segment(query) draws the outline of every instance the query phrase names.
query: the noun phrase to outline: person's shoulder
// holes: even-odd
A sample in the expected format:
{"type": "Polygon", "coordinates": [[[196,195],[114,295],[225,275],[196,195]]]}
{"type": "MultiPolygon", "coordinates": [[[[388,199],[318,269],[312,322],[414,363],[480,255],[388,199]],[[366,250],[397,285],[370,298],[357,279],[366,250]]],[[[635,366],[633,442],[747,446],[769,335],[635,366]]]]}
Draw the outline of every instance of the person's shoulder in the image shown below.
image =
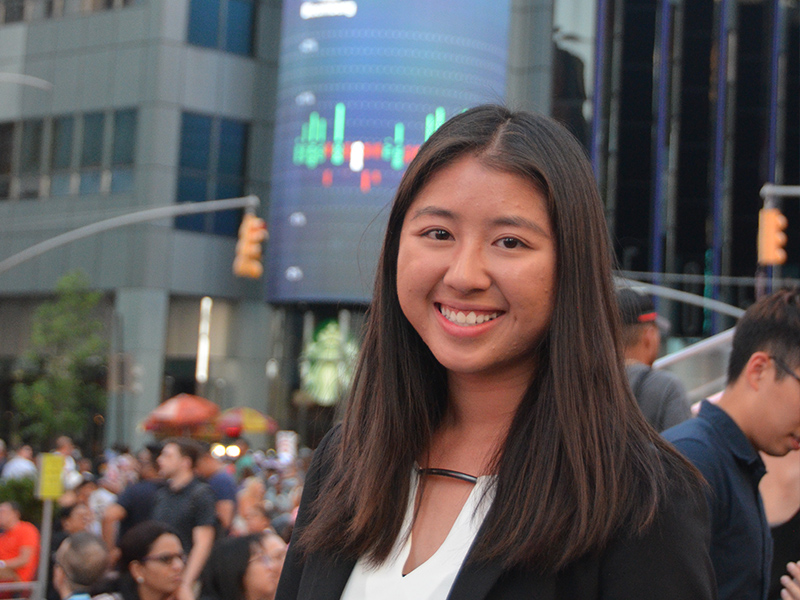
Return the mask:
{"type": "Polygon", "coordinates": [[[687,420],[664,431],[661,435],[668,441],[677,447],[680,444],[697,444],[709,447],[713,445],[711,438],[713,431],[711,424],[705,419],[695,417],[687,420]]]}
{"type": "Polygon", "coordinates": [[[665,431],[662,435],[669,442],[701,472],[704,478],[714,487],[719,480],[724,479],[725,464],[728,459],[724,456],[727,451],[716,441],[712,425],[704,419],[694,417],[665,431]]]}
{"type": "Polygon", "coordinates": [[[213,490],[211,486],[205,481],[199,477],[195,477],[186,485],[184,489],[188,494],[192,495],[203,494],[208,493],[213,495],[213,490]]]}
{"type": "Polygon", "coordinates": [[[223,468],[217,471],[209,477],[207,481],[212,487],[216,484],[223,485],[236,485],[236,480],[233,475],[223,468]]]}
{"type": "Polygon", "coordinates": [[[684,386],[680,378],[673,373],[663,370],[651,369],[651,373],[648,379],[647,384],[651,386],[657,385],[660,387],[678,387],[683,390],[684,386]]]}
{"type": "Polygon", "coordinates": [[[97,594],[91,597],[94,600],[123,600],[122,594],[118,592],[102,592],[104,593],[97,594]]]}
{"type": "Polygon", "coordinates": [[[39,530],[33,523],[26,521],[20,521],[18,525],[18,530],[21,536],[23,536],[28,539],[34,539],[34,538],[38,541],[40,535],[39,530]]]}

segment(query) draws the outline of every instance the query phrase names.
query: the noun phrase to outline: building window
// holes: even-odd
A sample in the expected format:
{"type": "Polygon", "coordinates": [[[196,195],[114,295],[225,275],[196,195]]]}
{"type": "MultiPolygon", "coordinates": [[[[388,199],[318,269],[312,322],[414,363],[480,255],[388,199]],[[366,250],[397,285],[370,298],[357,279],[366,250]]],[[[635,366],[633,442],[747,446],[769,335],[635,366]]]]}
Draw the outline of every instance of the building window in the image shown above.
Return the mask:
{"type": "Polygon", "coordinates": [[[101,189],[101,169],[103,154],[104,125],[105,119],[103,113],[90,113],[83,116],[83,125],[80,168],[80,186],[79,190],[81,195],[99,193],[101,189]]]}
{"type": "Polygon", "coordinates": [[[7,199],[10,195],[11,165],[11,157],[13,145],[13,132],[14,130],[13,123],[0,123],[0,199],[7,199]]]}
{"type": "Polygon", "coordinates": [[[55,196],[70,195],[70,186],[74,124],[75,120],[72,116],[59,117],[53,121],[53,129],[50,168],[50,195],[55,196]]]}
{"type": "Polygon", "coordinates": [[[217,48],[219,44],[220,0],[192,0],[189,7],[188,41],[191,44],[211,48],[217,48]]]}
{"type": "Polygon", "coordinates": [[[137,122],[136,109],[123,109],[112,112],[95,112],[82,115],[68,115],[45,119],[33,119],[20,122],[0,123],[0,199],[15,198],[23,199],[44,196],[58,197],[78,194],[117,193],[133,191],[137,122]]]}
{"type": "Polygon", "coordinates": [[[189,8],[187,41],[191,44],[203,47],[223,50],[233,53],[247,56],[252,55],[255,17],[255,0],[191,0],[189,8]]]}
{"type": "Polygon", "coordinates": [[[42,134],[44,121],[40,119],[22,122],[22,135],[19,166],[19,198],[37,198],[39,194],[39,185],[42,168],[41,156],[42,152],[42,134]]]}
{"type": "Polygon", "coordinates": [[[112,151],[111,164],[111,193],[129,192],[133,190],[137,123],[137,114],[135,110],[131,109],[114,112],[112,151]]]}
{"type": "Polygon", "coordinates": [[[0,23],[11,23],[24,21],[28,22],[53,18],[59,18],[66,15],[95,12],[122,8],[139,4],[143,4],[147,0],[0,0],[0,23]]]}
{"type": "MultiPolygon", "coordinates": [[[[198,202],[243,196],[245,187],[246,159],[249,126],[244,122],[184,112],[182,119],[177,202],[198,202]]],[[[236,236],[241,216],[240,209],[214,213],[180,216],[175,219],[175,228],[231,236],[236,236]]]]}
{"type": "Polygon", "coordinates": [[[226,25],[225,49],[230,52],[242,55],[251,55],[253,42],[254,28],[254,18],[255,10],[254,3],[250,0],[228,0],[228,11],[226,25]]]}

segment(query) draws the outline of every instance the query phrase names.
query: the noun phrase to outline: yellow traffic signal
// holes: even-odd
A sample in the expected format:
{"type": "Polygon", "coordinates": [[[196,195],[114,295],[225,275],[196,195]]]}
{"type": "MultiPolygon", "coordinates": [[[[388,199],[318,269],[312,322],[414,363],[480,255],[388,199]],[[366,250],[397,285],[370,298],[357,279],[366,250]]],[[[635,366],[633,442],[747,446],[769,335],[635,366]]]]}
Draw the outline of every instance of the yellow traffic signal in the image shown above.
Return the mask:
{"type": "Polygon", "coordinates": [[[262,244],[267,236],[265,221],[252,214],[246,212],[239,229],[239,236],[236,248],[236,255],[233,265],[233,273],[239,277],[258,278],[263,274],[262,255],[262,244]]]}
{"type": "Polygon", "coordinates": [[[787,241],[787,237],[784,231],[788,225],[788,221],[778,208],[762,208],[759,213],[758,246],[758,263],[762,265],[774,265],[783,264],[787,257],[784,247],[787,241]]]}

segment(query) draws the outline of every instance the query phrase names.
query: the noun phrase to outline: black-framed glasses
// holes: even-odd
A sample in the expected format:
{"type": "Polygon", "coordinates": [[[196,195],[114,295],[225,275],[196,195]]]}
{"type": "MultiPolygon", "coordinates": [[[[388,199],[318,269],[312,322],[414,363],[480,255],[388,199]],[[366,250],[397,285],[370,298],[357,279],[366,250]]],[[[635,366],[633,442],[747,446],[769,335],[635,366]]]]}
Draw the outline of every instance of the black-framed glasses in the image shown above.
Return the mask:
{"type": "Polygon", "coordinates": [[[142,563],[150,561],[155,561],[167,566],[171,565],[177,558],[181,563],[185,563],[187,559],[186,554],[182,553],[166,553],[157,555],[143,557],[140,561],[142,563]]]}
{"type": "Polygon", "coordinates": [[[800,377],[781,359],[775,356],[770,356],[770,357],[780,369],[793,378],[800,383],[800,377]]]}

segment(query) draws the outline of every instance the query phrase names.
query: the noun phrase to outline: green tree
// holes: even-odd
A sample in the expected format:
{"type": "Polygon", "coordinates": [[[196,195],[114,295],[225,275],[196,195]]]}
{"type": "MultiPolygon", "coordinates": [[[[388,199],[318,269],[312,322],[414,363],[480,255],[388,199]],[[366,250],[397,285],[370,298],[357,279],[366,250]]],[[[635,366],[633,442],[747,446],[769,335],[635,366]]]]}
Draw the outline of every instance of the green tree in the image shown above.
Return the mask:
{"type": "Polygon", "coordinates": [[[56,285],[56,299],[43,303],[33,314],[30,349],[17,361],[12,393],[18,434],[28,442],[43,447],[52,442],[58,435],[67,434],[77,440],[85,440],[93,424],[95,415],[104,413],[106,396],[102,381],[105,364],[106,343],[102,334],[103,326],[94,313],[103,293],[88,290],[88,276],[76,270],[63,276],[56,285]]]}

